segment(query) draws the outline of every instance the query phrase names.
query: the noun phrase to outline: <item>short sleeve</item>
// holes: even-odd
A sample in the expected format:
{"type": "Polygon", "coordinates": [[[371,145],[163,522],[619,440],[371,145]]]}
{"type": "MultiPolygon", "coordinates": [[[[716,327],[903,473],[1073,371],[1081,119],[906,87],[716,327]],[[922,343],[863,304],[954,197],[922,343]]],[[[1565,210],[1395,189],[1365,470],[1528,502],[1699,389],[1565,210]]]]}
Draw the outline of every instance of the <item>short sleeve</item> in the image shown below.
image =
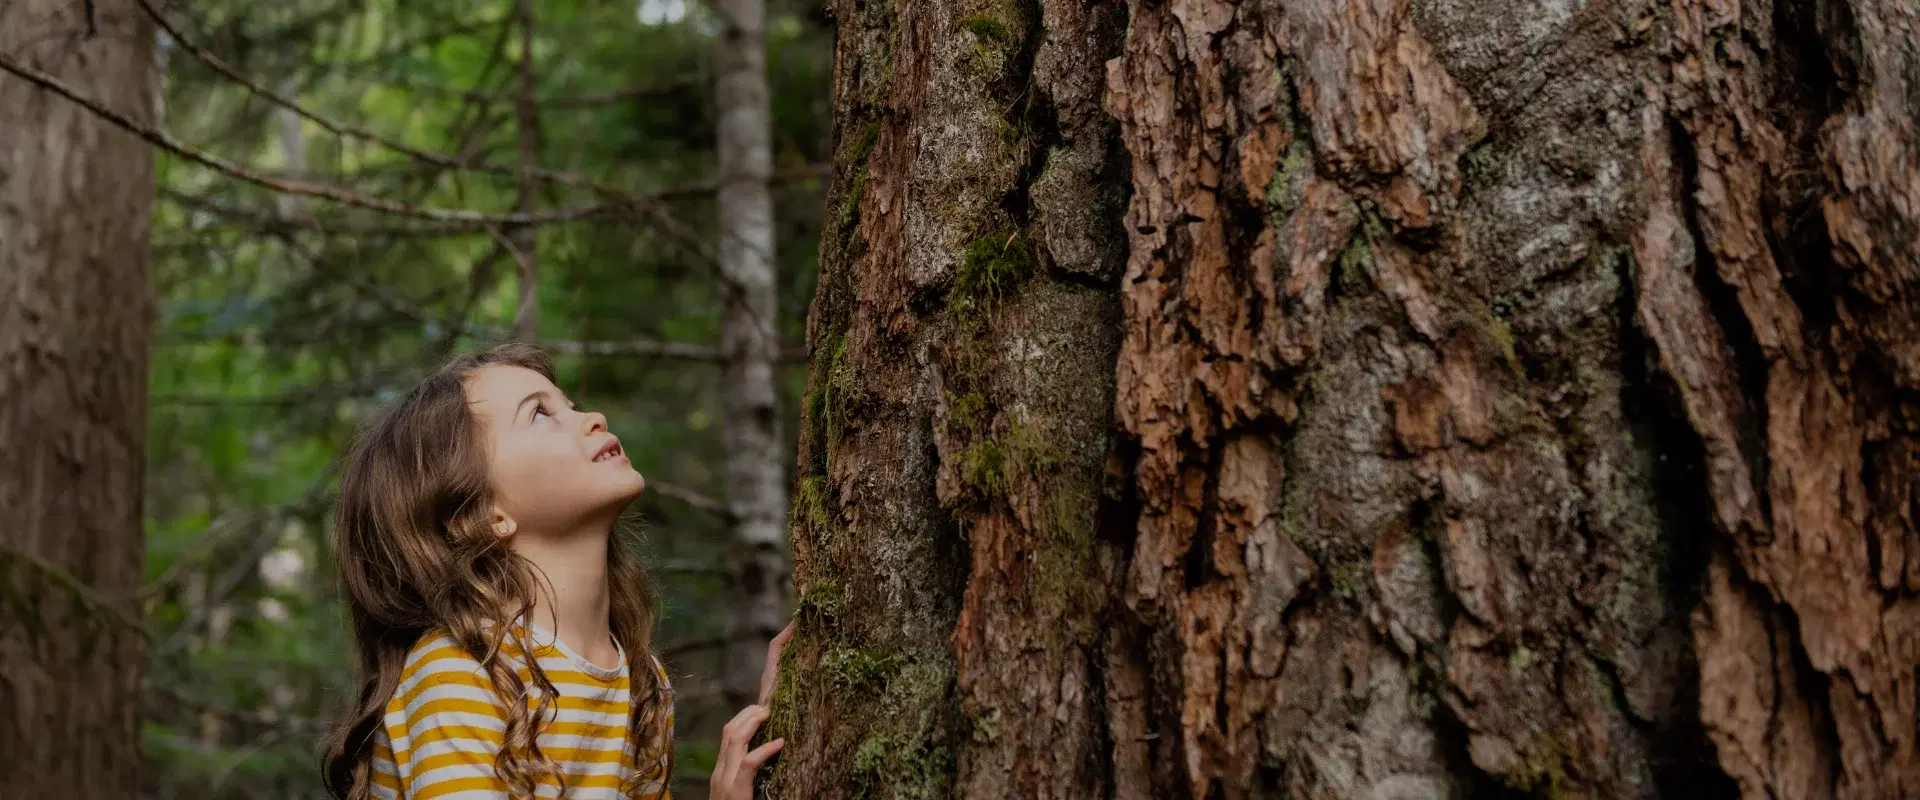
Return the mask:
{"type": "Polygon", "coordinates": [[[404,786],[407,800],[505,800],[509,794],[495,773],[495,761],[504,741],[504,714],[478,662],[448,643],[447,647],[419,654],[389,705],[386,727],[394,760],[395,786],[404,786]]]}

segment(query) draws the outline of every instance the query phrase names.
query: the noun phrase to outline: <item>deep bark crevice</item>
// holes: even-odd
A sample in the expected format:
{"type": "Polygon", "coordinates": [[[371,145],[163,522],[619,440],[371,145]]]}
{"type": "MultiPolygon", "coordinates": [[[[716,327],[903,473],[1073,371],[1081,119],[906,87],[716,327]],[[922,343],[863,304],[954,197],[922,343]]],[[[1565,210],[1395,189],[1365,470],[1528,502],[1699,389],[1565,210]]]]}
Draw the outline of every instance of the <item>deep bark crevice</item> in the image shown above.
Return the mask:
{"type": "MultiPolygon", "coordinates": [[[[1547,789],[1529,790],[1515,788],[1499,778],[1484,771],[1474,762],[1468,748],[1472,731],[1446,703],[1437,703],[1432,725],[1442,745],[1442,754],[1451,775],[1455,778],[1460,796],[1474,800],[1550,800],[1547,789]]],[[[1444,685],[1444,679],[1430,679],[1438,685],[1444,685]]]]}
{"type": "Polygon", "coordinates": [[[1778,259],[1783,286],[1804,318],[1803,331],[1812,349],[1825,349],[1843,299],[1853,295],[1846,272],[1839,267],[1820,207],[1822,198],[1836,193],[1820,164],[1819,137],[1822,126],[1850,103],[1858,84],[1851,53],[1859,47],[1851,10],[1845,0],[1775,1],[1772,8],[1773,53],[1778,59],[1770,65],[1778,77],[1771,82],[1776,124],[1787,136],[1789,162],[1761,198],[1769,248],[1778,259]],[[1829,37],[1842,39],[1840,49],[1833,48],[1829,37]]]}
{"type": "MultiPolygon", "coordinates": [[[[1620,288],[1616,306],[1622,383],[1620,404],[1628,430],[1647,452],[1652,453],[1650,474],[1656,513],[1666,550],[1662,588],[1667,607],[1677,618],[1673,624],[1685,626],[1687,613],[1702,603],[1708,566],[1717,535],[1709,506],[1698,499],[1711,491],[1705,465],[1706,443],[1687,419],[1680,390],[1671,376],[1659,368],[1657,348],[1635,318],[1638,301],[1633,259],[1624,255],[1614,262],[1620,288]]],[[[1657,746],[1651,769],[1662,796],[1709,799],[1740,797],[1735,781],[1716,765],[1713,748],[1699,714],[1700,670],[1691,648],[1682,648],[1674,679],[1675,689],[1665,722],[1652,725],[1657,746]]]]}
{"type": "Polygon", "coordinates": [[[1217,531],[1220,510],[1219,477],[1222,452],[1220,448],[1210,448],[1205,454],[1207,459],[1205,485],[1197,512],[1198,524],[1183,559],[1183,587],[1190,591],[1224,577],[1213,559],[1214,541],[1217,531]]]}
{"type": "Polygon", "coordinates": [[[1710,508],[1697,500],[1711,489],[1706,474],[1704,441],[1686,417],[1680,390],[1671,376],[1659,368],[1656,348],[1636,320],[1637,299],[1631,258],[1617,261],[1621,288],[1618,303],[1621,377],[1621,407],[1630,430],[1649,452],[1658,453],[1652,460],[1651,476],[1657,514],[1667,546],[1668,579],[1662,582],[1670,608],[1682,611],[1697,607],[1702,595],[1714,527],[1710,508]]]}
{"type": "Polygon", "coordinates": [[[1842,743],[1829,693],[1834,690],[1832,678],[1812,665],[1800,634],[1801,624],[1797,613],[1787,604],[1775,602],[1751,582],[1747,582],[1752,597],[1759,607],[1772,609],[1782,619],[1774,643],[1777,652],[1784,651],[1790,655],[1791,673],[1785,677],[1795,682],[1799,696],[1805,699],[1812,719],[1811,727],[1820,756],[1820,760],[1837,768],[1841,762],[1842,743]]]}
{"type": "MultiPolygon", "coordinates": [[[[1761,506],[1760,519],[1772,519],[1770,494],[1765,483],[1772,466],[1767,441],[1767,389],[1771,365],[1740,302],[1735,289],[1724,280],[1718,270],[1701,217],[1703,212],[1697,200],[1699,185],[1699,163],[1692,136],[1675,120],[1670,127],[1674,165],[1680,177],[1680,190],[1677,196],[1688,235],[1695,244],[1694,282],[1714,320],[1722,327],[1744,404],[1736,418],[1738,446],[1752,482],[1752,490],[1761,506]]],[[[1751,543],[1761,547],[1772,542],[1771,526],[1763,526],[1752,534],[1762,540],[1751,543]]]]}

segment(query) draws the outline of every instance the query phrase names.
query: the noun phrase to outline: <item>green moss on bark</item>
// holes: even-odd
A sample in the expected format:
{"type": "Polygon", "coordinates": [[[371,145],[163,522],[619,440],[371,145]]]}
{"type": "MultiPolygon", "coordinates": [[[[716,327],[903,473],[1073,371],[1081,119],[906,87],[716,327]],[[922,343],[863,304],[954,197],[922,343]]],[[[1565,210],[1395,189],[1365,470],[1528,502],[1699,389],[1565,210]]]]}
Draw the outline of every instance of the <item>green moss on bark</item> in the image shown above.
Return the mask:
{"type": "Polygon", "coordinates": [[[982,498],[1005,497],[1013,488],[1014,482],[1024,477],[1038,477],[1060,464],[1060,457],[1050,444],[1026,425],[1014,422],[1005,425],[1005,432],[1000,436],[983,438],[971,444],[957,456],[963,482],[982,498]]]}
{"type": "Polygon", "coordinates": [[[854,765],[859,797],[898,800],[936,800],[950,796],[954,761],[951,749],[944,745],[936,745],[930,739],[879,731],[864,740],[855,754],[854,765]]]}
{"type": "Polygon", "coordinates": [[[971,391],[957,396],[949,393],[947,397],[947,412],[941,423],[943,435],[960,439],[969,439],[986,429],[988,409],[985,398],[979,391],[971,391]]]}
{"type": "Polygon", "coordinates": [[[770,717],[761,739],[768,740],[793,736],[798,730],[798,698],[797,675],[794,665],[796,649],[790,647],[782,651],[775,689],[769,700],[770,717]]]}
{"type": "Polygon", "coordinates": [[[800,625],[812,629],[823,628],[832,623],[837,622],[841,614],[842,593],[838,584],[823,581],[814,583],[797,600],[796,616],[800,625]]]}
{"type": "Polygon", "coordinates": [[[1011,32],[1004,21],[987,15],[973,15],[961,20],[961,27],[984,42],[1003,43],[1009,40],[1011,36],[1011,32]]]}
{"type": "Polygon", "coordinates": [[[902,659],[885,682],[885,689],[876,707],[880,715],[853,754],[855,797],[900,800],[942,800],[951,796],[955,764],[952,749],[943,730],[953,721],[951,703],[954,674],[949,653],[937,658],[902,659]]]}
{"type": "Polygon", "coordinates": [[[958,313],[976,315],[989,311],[1032,273],[1034,262],[1032,251],[1024,236],[1017,228],[1006,226],[978,237],[968,244],[954,279],[951,303],[958,313]]]}
{"type": "Polygon", "coordinates": [[[893,656],[873,651],[848,647],[836,647],[827,651],[822,657],[822,669],[837,686],[843,689],[870,691],[883,690],[898,670],[898,662],[893,656]]]}
{"type": "Polygon", "coordinates": [[[816,346],[813,368],[815,370],[806,402],[804,422],[808,432],[809,472],[815,476],[824,476],[835,429],[829,423],[831,415],[830,410],[835,407],[833,377],[835,366],[844,356],[844,320],[822,318],[820,339],[816,346]]]}
{"type": "Polygon", "coordinates": [[[825,415],[825,430],[829,446],[844,434],[849,408],[859,392],[848,365],[845,338],[837,340],[828,362],[824,397],[822,408],[825,415]]]}

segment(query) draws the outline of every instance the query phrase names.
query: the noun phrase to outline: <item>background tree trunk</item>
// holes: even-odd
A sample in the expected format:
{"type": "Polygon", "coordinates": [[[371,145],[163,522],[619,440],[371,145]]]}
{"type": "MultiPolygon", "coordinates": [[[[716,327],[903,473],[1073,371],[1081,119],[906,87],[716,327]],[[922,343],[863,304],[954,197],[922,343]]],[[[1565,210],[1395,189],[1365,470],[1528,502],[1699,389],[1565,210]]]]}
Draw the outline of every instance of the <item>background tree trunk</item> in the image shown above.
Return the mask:
{"type": "Polygon", "coordinates": [[[733,531],[723,685],[731,703],[756,702],[767,642],[787,624],[790,567],[783,526],[788,500],[782,450],[775,368],[779,355],[773,208],[768,184],[772,167],[772,127],[765,65],[764,0],[724,0],[716,5],[722,25],[716,65],[718,204],[721,219],[720,264],[727,291],[721,344],[726,362],[722,393],[725,414],[726,500],[733,531]]]}
{"type": "MultiPolygon", "coordinates": [[[[539,107],[535,97],[537,81],[534,63],[535,15],[533,0],[516,0],[516,26],[519,37],[519,52],[517,62],[518,83],[515,98],[516,133],[519,159],[515,211],[528,214],[535,208],[538,186],[531,172],[539,167],[540,139],[539,107]]],[[[509,246],[518,268],[519,300],[514,320],[514,339],[531,342],[538,340],[540,327],[538,248],[538,229],[533,226],[517,226],[509,230],[504,240],[509,246]]]]}
{"type": "Polygon", "coordinates": [[[1332,0],[1104,4],[838,1],[836,213],[823,243],[793,533],[802,623],[770,734],[791,738],[771,787],[779,797],[1920,797],[1915,668],[1920,651],[1920,306],[1920,19],[1904,0],[1626,0],[1619,2],[1332,0]]]}
{"type": "MultiPolygon", "coordinates": [[[[0,751],[0,785],[10,797],[130,798],[136,792],[139,766],[138,679],[144,655],[133,597],[142,580],[141,476],[144,463],[147,367],[153,319],[147,248],[153,189],[153,155],[148,145],[70,102],[10,75],[0,75],[0,511],[0,751]]],[[[86,3],[20,0],[0,5],[0,53],[59,78],[137,120],[151,121],[155,107],[153,26],[134,4],[115,0],[86,3]]]]}

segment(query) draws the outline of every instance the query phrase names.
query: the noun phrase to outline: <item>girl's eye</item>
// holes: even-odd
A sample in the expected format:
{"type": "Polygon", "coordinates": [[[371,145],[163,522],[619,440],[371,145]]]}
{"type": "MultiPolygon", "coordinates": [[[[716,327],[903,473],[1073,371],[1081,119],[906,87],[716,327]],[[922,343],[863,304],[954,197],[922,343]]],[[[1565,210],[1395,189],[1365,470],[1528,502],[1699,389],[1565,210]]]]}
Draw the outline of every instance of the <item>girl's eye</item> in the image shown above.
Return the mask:
{"type": "Polygon", "coordinates": [[[544,404],[536,405],[536,409],[532,417],[532,420],[537,422],[544,415],[551,419],[552,415],[548,411],[544,404]]]}

